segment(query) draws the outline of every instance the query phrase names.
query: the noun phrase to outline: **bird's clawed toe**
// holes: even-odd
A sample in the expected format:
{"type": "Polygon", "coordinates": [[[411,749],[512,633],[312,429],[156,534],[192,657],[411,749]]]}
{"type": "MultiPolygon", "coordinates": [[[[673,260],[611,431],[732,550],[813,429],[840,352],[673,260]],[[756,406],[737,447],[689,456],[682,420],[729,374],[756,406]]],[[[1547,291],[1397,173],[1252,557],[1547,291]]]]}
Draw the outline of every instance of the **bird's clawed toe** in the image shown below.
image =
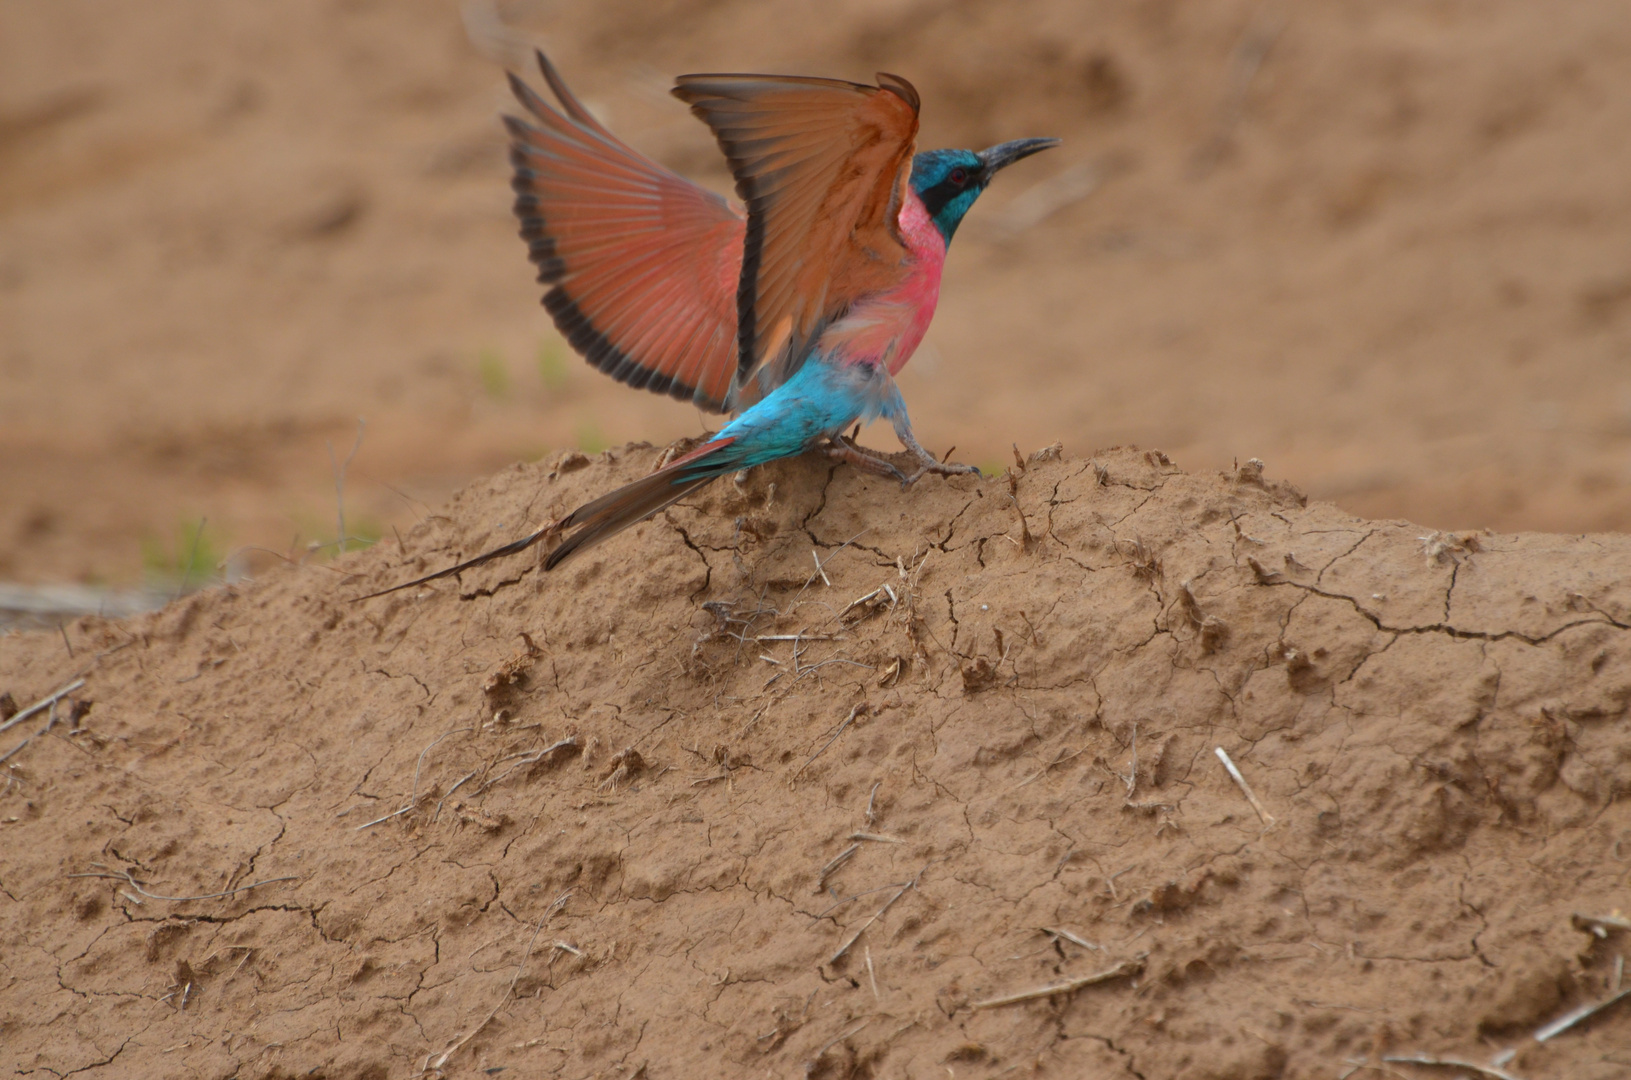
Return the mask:
{"type": "Polygon", "coordinates": [[[900,481],[905,485],[911,482],[903,472],[889,460],[864,449],[843,436],[838,436],[830,441],[823,449],[826,455],[834,460],[845,462],[865,472],[881,476],[892,477],[900,481]]]}

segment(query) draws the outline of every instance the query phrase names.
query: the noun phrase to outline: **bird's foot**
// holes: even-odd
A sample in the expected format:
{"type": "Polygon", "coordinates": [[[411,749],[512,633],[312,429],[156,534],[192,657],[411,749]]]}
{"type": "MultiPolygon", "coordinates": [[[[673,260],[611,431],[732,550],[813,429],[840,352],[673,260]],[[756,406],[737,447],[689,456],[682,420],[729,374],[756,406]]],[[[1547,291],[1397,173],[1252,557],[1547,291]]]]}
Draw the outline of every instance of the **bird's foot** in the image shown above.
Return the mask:
{"type": "Polygon", "coordinates": [[[890,477],[906,484],[910,482],[905,474],[892,462],[882,456],[862,448],[843,435],[831,439],[823,449],[828,458],[847,463],[867,473],[890,477]]]}
{"type": "MultiPolygon", "coordinates": [[[[909,486],[924,475],[930,473],[949,476],[970,474],[979,475],[981,470],[976,466],[941,461],[915,441],[910,435],[906,434],[901,436],[903,442],[918,458],[921,464],[917,470],[909,476],[903,478],[903,485],[909,486]]],[[[950,456],[951,450],[946,455],[950,456]]]]}

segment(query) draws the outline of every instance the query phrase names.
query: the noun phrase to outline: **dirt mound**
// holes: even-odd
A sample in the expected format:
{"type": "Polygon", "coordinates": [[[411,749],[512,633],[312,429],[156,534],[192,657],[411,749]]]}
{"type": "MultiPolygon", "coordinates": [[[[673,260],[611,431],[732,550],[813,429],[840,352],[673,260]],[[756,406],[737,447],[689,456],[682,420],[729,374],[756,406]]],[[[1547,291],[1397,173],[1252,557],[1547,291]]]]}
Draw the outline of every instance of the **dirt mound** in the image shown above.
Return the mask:
{"type": "Polygon", "coordinates": [[[258,576],[277,552],[335,540],[334,478],[365,416],[367,435],[345,479],[349,528],[375,538],[512,460],[700,433],[693,409],[617,385],[580,361],[552,329],[515,223],[499,112],[514,109],[500,68],[471,47],[465,30],[520,69],[537,42],[618,136],[686,175],[727,191],[731,182],[714,139],[667,90],[682,71],[772,71],[866,79],[896,71],[923,91],[923,147],[974,146],[1039,134],[1066,140],[996,182],[956,235],[933,327],[899,380],[923,443],[999,469],[1014,435],[1160,445],[1193,468],[1262,455],[1307,491],[1368,517],[1406,516],[1438,528],[1631,530],[1631,62],[1625,0],[1414,2],[1023,0],[1000,5],[909,0],[394,0],[282,0],[278,3],[16,1],[0,5],[0,462],[0,582],[175,585],[204,519],[202,567],[232,557],[258,576]]]}
{"type": "MultiPolygon", "coordinates": [[[[0,638],[0,687],[24,704],[80,677],[54,728],[11,758],[0,815],[0,1044],[17,1075],[404,1077],[429,1072],[581,1076],[1341,1076],[1363,1065],[1428,1076],[1387,1056],[1494,1061],[1523,1077],[1610,1078],[1631,1069],[1623,1004],[1541,1044],[1535,1026],[1615,990],[1626,942],[1612,915],[1627,906],[1631,772],[1631,538],[1429,534],[1402,522],[1365,522],[1267,480],[1256,462],[1230,474],[1186,475],[1156,452],[1107,451],[1085,461],[1043,451],[1011,477],[926,481],[911,491],[807,459],[727,482],[544,578],[529,556],[435,587],[352,605],[346,598],[474,552],[653,466],[655,448],[518,465],[470,488],[395,544],[185,599],[150,617],[0,638]]],[[[44,711],[11,728],[5,746],[43,725],[44,711]]]]}

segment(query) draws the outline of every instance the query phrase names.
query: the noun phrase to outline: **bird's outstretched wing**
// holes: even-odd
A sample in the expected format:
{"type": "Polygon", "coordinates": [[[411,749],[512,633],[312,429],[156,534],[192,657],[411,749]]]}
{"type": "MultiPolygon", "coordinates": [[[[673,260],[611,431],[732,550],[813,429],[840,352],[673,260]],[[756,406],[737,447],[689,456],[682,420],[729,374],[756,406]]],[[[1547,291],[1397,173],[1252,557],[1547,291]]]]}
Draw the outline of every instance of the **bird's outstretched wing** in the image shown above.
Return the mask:
{"type": "Polygon", "coordinates": [[[541,284],[551,286],[542,301],[564,336],[594,366],[630,386],[665,393],[714,412],[729,409],[738,368],[736,310],[745,231],[744,218],[721,199],[637,153],[608,132],[570,92],[548,59],[538,52],[539,69],[561,105],[557,109],[511,73],[510,88],[532,120],[504,117],[511,139],[515,209],[541,284]]]}
{"type": "Polygon", "coordinates": [[[721,74],[680,76],[674,91],[714,132],[729,161],[748,214],[741,275],[736,295],[739,391],[760,365],[770,365],[758,385],[761,392],[786,381],[823,327],[860,296],[898,284],[908,271],[908,249],[899,231],[898,216],[909,174],[918,122],[919,96],[906,80],[882,73],[876,86],[819,78],[721,74]]]}

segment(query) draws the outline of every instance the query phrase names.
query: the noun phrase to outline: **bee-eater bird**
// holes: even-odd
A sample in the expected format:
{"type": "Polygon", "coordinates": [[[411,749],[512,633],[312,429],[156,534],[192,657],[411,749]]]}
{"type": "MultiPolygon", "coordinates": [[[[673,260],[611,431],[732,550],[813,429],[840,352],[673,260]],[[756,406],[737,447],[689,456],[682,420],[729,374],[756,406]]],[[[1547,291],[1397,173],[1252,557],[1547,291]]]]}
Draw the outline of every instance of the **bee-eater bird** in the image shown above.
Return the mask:
{"type": "Polygon", "coordinates": [[[503,117],[511,138],[515,211],[545,293],[543,303],[567,341],[593,365],[621,382],[690,401],[704,410],[736,414],[712,439],[641,479],[594,500],[522,539],[396,589],[446,576],[572,530],[544,560],[545,569],[665,509],[721,475],[815,449],[874,473],[911,483],[926,473],[973,473],[974,467],[942,463],[917,444],[895,377],[922,341],[936,307],[946,250],[962,219],[998,171],[1059,141],[1051,138],[1020,139],[980,151],[938,150],[913,155],[921,99],[911,83],[880,73],[876,86],[823,78],[738,74],[681,75],[672,92],[711,128],[727,158],[746,213],[629,148],[592,116],[540,51],[538,62],[558,108],[510,73],[510,87],[529,118],[503,117]],[[849,425],[886,418],[919,465],[909,474],[843,435],[849,425]]]}

